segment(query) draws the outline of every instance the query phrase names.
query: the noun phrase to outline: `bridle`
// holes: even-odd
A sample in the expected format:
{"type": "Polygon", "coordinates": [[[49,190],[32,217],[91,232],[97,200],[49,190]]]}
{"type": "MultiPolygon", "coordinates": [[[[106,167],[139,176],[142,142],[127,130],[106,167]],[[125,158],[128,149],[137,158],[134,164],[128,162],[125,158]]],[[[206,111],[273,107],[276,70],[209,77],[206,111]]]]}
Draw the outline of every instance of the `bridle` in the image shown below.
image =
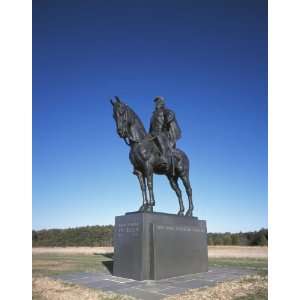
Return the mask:
{"type": "MultiPolygon", "coordinates": [[[[129,110],[127,105],[125,103],[124,106],[124,110],[125,110],[123,114],[122,113],[123,122],[121,123],[126,123],[127,127],[125,130],[126,130],[126,133],[127,137],[123,137],[123,139],[126,145],[131,146],[132,139],[131,141],[129,137],[128,138],[129,134],[129,119],[128,115],[130,111],[129,110]]],[[[134,141],[138,143],[141,141],[134,141]]],[[[153,139],[156,137],[152,138],[153,139]]]]}

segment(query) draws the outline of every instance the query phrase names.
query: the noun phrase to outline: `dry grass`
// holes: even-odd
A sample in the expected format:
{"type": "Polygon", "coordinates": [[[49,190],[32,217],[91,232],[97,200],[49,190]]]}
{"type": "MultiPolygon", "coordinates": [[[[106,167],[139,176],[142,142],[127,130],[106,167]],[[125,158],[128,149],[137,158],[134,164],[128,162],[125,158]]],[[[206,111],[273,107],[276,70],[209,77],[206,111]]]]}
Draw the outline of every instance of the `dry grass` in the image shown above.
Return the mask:
{"type": "Polygon", "coordinates": [[[267,276],[257,276],[248,276],[238,280],[221,283],[213,287],[205,289],[193,289],[186,292],[180,295],[176,295],[164,299],[171,300],[222,300],[245,299],[267,299],[267,276]]]}
{"type": "MultiPolygon", "coordinates": [[[[252,247],[240,246],[208,246],[208,253],[209,257],[216,258],[220,257],[224,258],[228,257],[237,258],[268,258],[268,247],[258,247],[250,246],[252,247]]],[[[89,255],[94,253],[101,254],[111,253],[114,251],[113,247],[43,247],[39,248],[33,248],[32,251],[33,254],[42,254],[47,253],[52,254],[50,253],[57,254],[85,254],[89,255]]]]}
{"type": "Polygon", "coordinates": [[[88,255],[97,253],[98,254],[104,254],[111,253],[115,250],[114,249],[113,247],[38,247],[36,248],[32,248],[32,253],[35,254],[46,254],[44,253],[51,254],[86,254],[88,255]]]}
{"type": "Polygon", "coordinates": [[[52,261],[46,261],[33,259],[32,266],[33,270],[40,269],[46,269],[50,271],[66,271],[72,268],[72,264],[66,263],[64,261],[64,263],[52,261]]]}
{"type": "Polygon", "coordinates": [[[116,295],[116,294],[97,291],[76,285],[66,284],[60,281],[51,279],[46,277],[39,277],[37,278],[33,278],[32,288],[33,296],[33,300],[79,300],[125,300],[134,299],[128,296],[116,295]]]}
{"type": "Polygon", "coordinates": [[[208,256],[212,258],[224,258],[228,257],[235,258],[267,258],[268,256],[268,247],[261,247],[253,246],[249,247],[245,246],[209,246],[208,249],[208,256]]]}
{"type": "Polygon", "coordinates": [[[42,253],[37,254],[33,254],[32,259],[32,272],[33,276],[48,276],[60,274],[65,273],[88,272],[101,271],[109,271],[112,267],[112,260],[111,255],[106,254],[100,255],[93,255],[79,254],[71,253],[73,254],[42,253]]]}

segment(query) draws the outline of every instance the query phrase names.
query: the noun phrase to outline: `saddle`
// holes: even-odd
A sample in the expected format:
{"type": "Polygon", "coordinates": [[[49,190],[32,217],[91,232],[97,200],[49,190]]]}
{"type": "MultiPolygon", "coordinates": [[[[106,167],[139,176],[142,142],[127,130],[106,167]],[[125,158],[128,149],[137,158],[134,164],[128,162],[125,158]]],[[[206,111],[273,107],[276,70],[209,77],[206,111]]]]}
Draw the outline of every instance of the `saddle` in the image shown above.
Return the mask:
{"type": "MultiPolygon", "coordinates": [[[[176,149],[171,149],[168,147],[169,148],[164,155],[164,159],[160,156],[159,156],[157,164],[158,164],[160,169],[162,169],[162,171],[167,171],[170,165],[171,165],[172,170],[172,174],[175,175],[175,165],[177,157],[176,154],[176,149]]],[[[144,139],[145,141],[152,142],[158,153],[162,153],[161,152],[157,145],[154,141],[157,138],[149,134],[147,134],[144,139]]]]}

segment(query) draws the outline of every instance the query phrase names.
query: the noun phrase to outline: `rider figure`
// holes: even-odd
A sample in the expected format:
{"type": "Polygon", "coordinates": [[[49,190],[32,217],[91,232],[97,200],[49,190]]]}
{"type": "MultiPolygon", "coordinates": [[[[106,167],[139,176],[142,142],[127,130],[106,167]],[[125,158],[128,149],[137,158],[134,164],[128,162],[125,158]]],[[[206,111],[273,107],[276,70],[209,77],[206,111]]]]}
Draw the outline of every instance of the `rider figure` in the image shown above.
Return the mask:
{"type": "Polygon", "coordinates": [[[181,136],[181,131],[176,120],[175,115],[173,111],[165,107],[165,102],[163,97],[158,96],[154,99],[155,105],[155,110],[153,113],[150,124],[150,129],[149,131],[152,136],[154,141],[158,148],[160,152],[160,164],[164,166],[168,166],[168,158],[167,156],[169,152],[172,158],[173,151],[176,147],[176,142],[181,136]]]}

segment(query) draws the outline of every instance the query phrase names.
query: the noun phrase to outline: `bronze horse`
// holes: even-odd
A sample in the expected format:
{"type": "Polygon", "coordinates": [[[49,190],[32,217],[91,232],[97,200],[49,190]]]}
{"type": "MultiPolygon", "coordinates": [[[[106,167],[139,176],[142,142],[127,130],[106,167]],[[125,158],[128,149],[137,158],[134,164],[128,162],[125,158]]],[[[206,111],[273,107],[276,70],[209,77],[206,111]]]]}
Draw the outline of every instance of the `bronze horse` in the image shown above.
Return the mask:
{"type": "Polygon", "coordinates": [[[180,178],[184,184],[189,201],[189,207],[185,215],[188,216],[192,216],[193,211],[192,190],[189,179],[189,160],[186,154],[181,150],[176,148],[169,160],[168,166],[163,168],[159,163],[159,150],[150,135],[146,133],[146,131],[140,119],[132,109],[117,97],[115,97],[116,101],[111,100],[111,104],[113,105],[113,116],[116,122],[117,132],[120,137],[124,139],[125,143],[131,147],[129,157],[134,168],[133,172],[138,178],[142,192],[143,203],[139,210],[145,212],[153,212],[153,207],[155,204],[153,189],[153,173],[166,175],[172,188],[175,192],[178,198],[180,208],[178,212],[180,216],[184,215],[184,207],[182,199],[182,194],[178,184],[178,178],[180,178]],[[149,196],[149,201],[147,194],[146,187],[147,185],[149,196]]]}

